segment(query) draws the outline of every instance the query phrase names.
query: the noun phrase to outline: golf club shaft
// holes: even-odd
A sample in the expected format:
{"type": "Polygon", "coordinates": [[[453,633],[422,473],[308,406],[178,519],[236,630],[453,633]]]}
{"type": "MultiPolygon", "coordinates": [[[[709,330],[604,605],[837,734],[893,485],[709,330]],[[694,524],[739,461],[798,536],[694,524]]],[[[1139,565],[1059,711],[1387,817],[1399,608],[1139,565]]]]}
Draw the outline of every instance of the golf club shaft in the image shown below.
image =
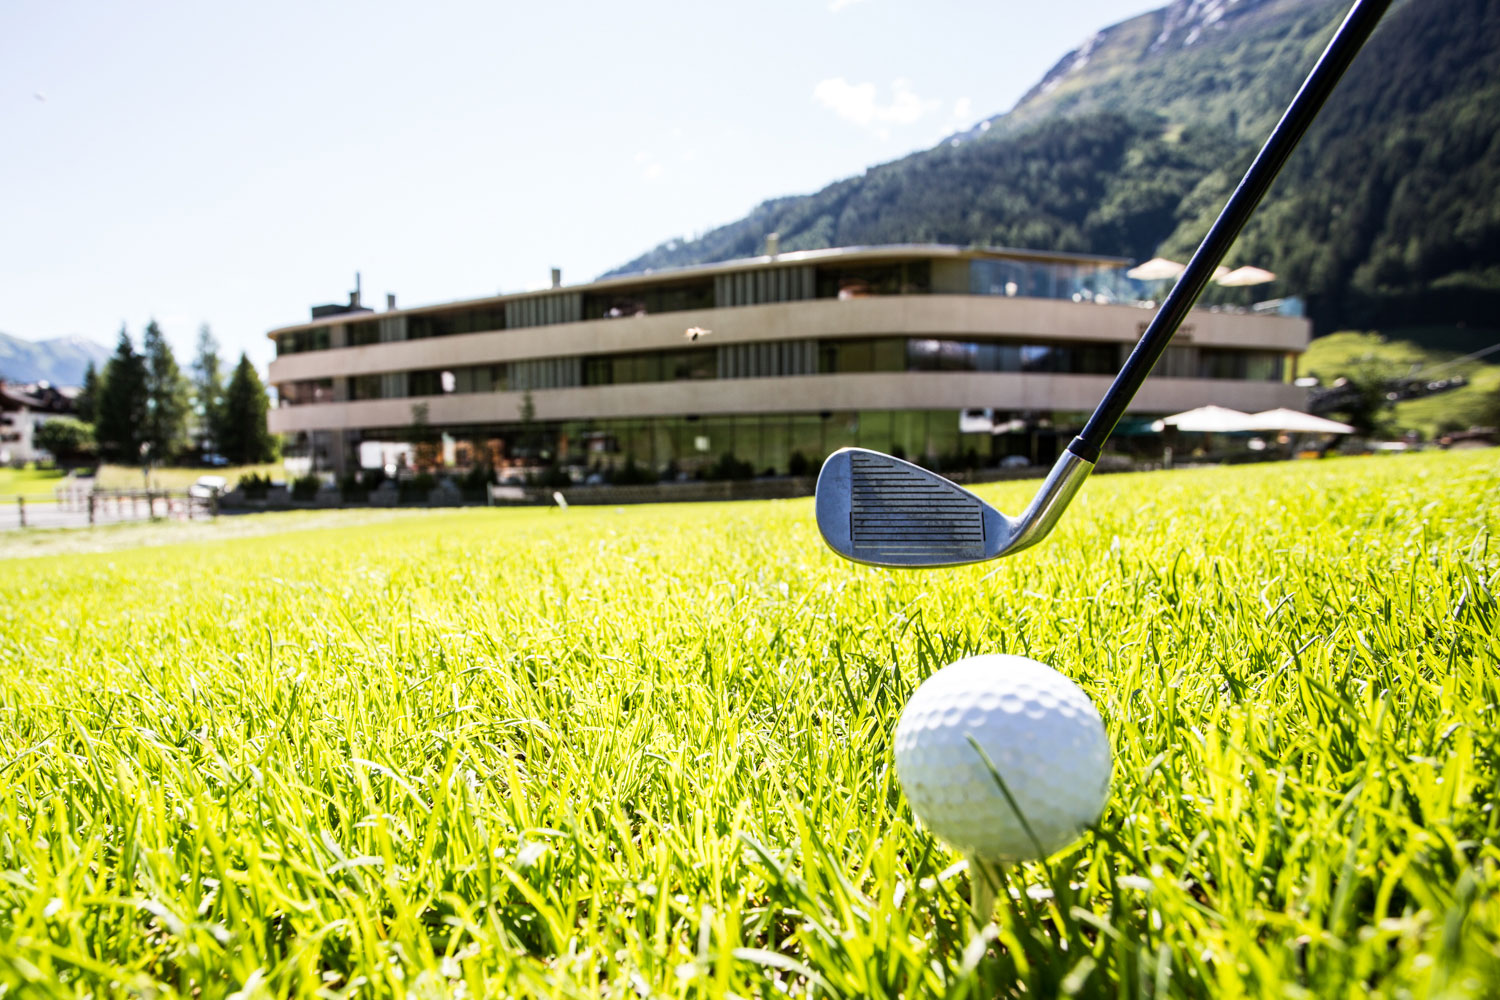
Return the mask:
{"type": "Polygon", "coordinates": [[[1208,233],[1081,432],[1066,449],[1089,464],[1098,460],[1102,447],[1259,202],[1390,4],[1390,0],[1357,0],[1208,233]]]}

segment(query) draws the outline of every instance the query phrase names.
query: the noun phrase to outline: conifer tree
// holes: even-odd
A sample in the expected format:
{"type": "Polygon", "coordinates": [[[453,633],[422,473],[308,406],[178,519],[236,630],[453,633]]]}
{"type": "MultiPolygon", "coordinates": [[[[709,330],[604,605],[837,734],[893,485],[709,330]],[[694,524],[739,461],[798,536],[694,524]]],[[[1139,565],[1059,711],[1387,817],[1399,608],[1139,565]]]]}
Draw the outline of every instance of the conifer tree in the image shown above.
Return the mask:
{"type": "Polygon", "coordinates": [[[196,426],[194,433],[195,440],[202,451],[218,450],[225,390],[219,353],[220,347],[209,326],[205,323],[199,330],[196,356],[192,366],[192,403],[196,426]]]}
{"type": "Polygon", "coordinates": [[[91,360],[86,367],[81,389],[75,400],[78,420],[91,425],[95,422],[101,386],[101,380],[93,362],[91,360]]]}
{"type": "Polygon", "coordinates": [[[252,464],[275,459],[275,442],[267,428],[268,402],[265,389],[254,367],[243,352],[225,390],[219,446],[222,454],[233,464],[252,464]]]}
{"type": "Polygon", "coordinates": [[[142,349],[147,369],[146,393],[147,419],[143,438],[149,445],[153,462],[168,462],[180,454],[184,448],[189,407],[188,385],[176,361],[172,350],[157,323],[153,319],[145,330],[142,349]]]}
{"type": "Polygon", "coordinates": [[[140,450],[147,421],[147,368],[145,358],[136,352],[127,329],[122,326],[116,350],[106,364],[95,409],[96,438],[101,456],[110,461],[133,464],[140,460],[140,450]]]}

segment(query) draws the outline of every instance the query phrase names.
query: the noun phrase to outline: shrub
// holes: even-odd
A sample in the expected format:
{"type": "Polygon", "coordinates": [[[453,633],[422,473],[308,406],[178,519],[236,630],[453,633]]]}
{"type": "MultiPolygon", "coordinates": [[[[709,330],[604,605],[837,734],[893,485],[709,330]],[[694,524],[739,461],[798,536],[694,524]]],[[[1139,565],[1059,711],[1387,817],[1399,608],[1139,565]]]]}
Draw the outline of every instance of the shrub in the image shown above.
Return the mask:
{"type": "Polygon", "coordinates": [[[483,500],[488,486],[495,481],[492,469],[487,466],[477,465],[472,467],[457,481],[465,500],[483,500]]]}
{"type": "Polygon", "coordinates": [[[752,464],[738,459],[729,451],[719,457],[717,462],[704,471],[703,478],[711,481],[734,480],[746,480],[754,478],[755,472],[752,464]]]}
{"type": "Polygon", "coordinates": [[[562,467],[555,463],[530,472],[527,478],[528,485],[548,489],[561,489],[573,486],[572,476],[562,467]]]}
{"type": "Polygon", "coordinates": [[[304,502],[314,500],[321,484],[319,477],[313,474],[308,474],[294,480],[291,487],[291,495],[294,500],[304,502]]]}
{"type": "Polygon", "coordinates": [[[429,494],[436,486],[436,479],[431,473],[423,472],[415,475],[399,484],[399,497],[402,502],[426,502],[429,494]]]}
{"type": "Polygon", "coordinates": [[[624,465],[613,470],[609,475],[608,481],[615,485],[625,486],[634,485],[648,485],[656,483],[658,478],[654,470],[646,466],[637,465],[632,455],[628,456],[624,465]]]}
{"type": "Polygon", "coordinates": [[[341,476],[338,483],[341,499],[346,502],[363,502],[367,500],[368,494],[366,486],[362,483],[359,474],[349,473],[341,476]]]}
{"type": "Polygon", "coordinates": [[[258,475],[254,473],[249,473],[241,476],[237,487],[246,499],[265,499],[272,484],[269,475],[258,475]]]}
{"type": "Polygon", "coordinates": [[[810,463],[807,457],[800,451],[793,451],[790,456],[788,466],[788,471],[791,476],[802,477],[807,476],[810,472],[810,463]]]}

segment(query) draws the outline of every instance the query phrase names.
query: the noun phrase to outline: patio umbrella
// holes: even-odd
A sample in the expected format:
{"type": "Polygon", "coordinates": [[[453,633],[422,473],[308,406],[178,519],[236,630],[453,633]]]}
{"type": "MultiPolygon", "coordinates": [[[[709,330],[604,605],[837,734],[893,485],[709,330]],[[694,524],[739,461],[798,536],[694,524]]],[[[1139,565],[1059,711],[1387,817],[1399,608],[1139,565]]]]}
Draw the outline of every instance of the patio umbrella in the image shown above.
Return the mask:
{"type": "Polygon", "coordinates": [[[1175,427],[1180,431],[1207,433],[1227,433],[1251,430],[1247,423],[1250,419],[1250,415],[1240,411],[1213,405],[1208,405],[1162,418],[1162,424],[1175,427]]]}
{"type": "Polygon", "coordinates": [[[1126,274],[1129,278],[1146,281],[1154,281],[1172,279],[1179,277],[1185,269],[1186,265],[1164,258],[1156,257],[1128,270],[1126,274]]]}
{"type": "Polygon", "coordinates": [[[1222,286],[1229,287],[1242,287],[1262,284],[1275,280],[1275,274],[1261,268],[1246,265],[1220,276],[1216,274],[1215,281],[1222,286]]]}
{"type": "Polygon", "coordinates": [[[1284,431],[1300,433],[1346,434],[1354,433],[1354,428],[1349,425],[1310,414],[1285,408],[1277,408],[1248,416],[1246,429],[1270,431],[1284,431]]]}

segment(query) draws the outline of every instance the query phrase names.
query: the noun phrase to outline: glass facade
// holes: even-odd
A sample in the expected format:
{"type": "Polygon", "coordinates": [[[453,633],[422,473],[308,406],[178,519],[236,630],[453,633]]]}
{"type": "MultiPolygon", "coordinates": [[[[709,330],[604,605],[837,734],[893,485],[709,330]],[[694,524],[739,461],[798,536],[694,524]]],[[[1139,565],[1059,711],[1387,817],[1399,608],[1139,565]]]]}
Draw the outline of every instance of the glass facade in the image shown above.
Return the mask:
{"type": "MultiPolygon", "coordinates": [[[[947,293],[1057,299],[1096,303],[1127,303],[1137,300],[1137,284],[1126,278],[1122,267],[1095,261],[1030,259],[1019,255],[1014,257],[939,258],[919,257],[875,261],[835,260],[792,266],[764,265],[702,278],[665,275],[600,290],[562,291],[404,315],[404,330],[396,339],[420,339],[564,323],[804,300],[947,293]],[[937,269],[959,268],[957,288],[953,279],[934,280],[937,269]],[[962,287],[963,268],[967,268],[967,288],[962,287]]],[[[330,349],[329,326],[277,334],[278,355],[330,349]]],[[[381,336],[378,318],[348,324],[347,346],[359,346],[393,339],[381,336]]]]}
{"type": "MultiPolygon", "coordinates": [[[[893,372],[1039,373],[1113,376],[1130,345],[996,341],[965,341],[935,338],[882,337],[757,343],[664,351],[533,359],[503,363],[358,376],[347,379],[349,400],[416,397],[463,393],[536,391],[564,388],[727,378],[794,377],[802,375],[893,372]]],[[[1173,346],[1157,365],[1156,376],[1282,382],[1289,370],[1281,353],[1260,350],[1206,349],[1173,346]]],[[[282,406],[334,401],[331,389],[321,395],[302,388],[312,383],[283,383],[282,406]]]]}
{"type": "Polygon", "coordinates": [[[1137,299],[1135,284],[1125,277],[1122,269],[1093,263],[1066,263],[1012,259],[975,259],[970,266],[970,294],[1058,299],[1101,304],[1131,303],[1137,299]]]}
{"type": "MultiPolygon", "coordinates": [[[[443,427],[445,437],[470,443],[459,464],[477,460],[501,466],[533,467],[543,461],[572,469],[579,476],[621,468],[628,462],[664,477],[692,477],[709,472],[727,454],[749,465],[756,475],[814,474],[826,455],[839,448],[853,445],[879,450],[937,470],[954,471],[991,467],[1010,455],[1021,455],[1034,464],[1051,464],[1071,435],[1081,429],[1085,415],[1042,412],[994,413],[995,430],[963,431],[958,410],[866,410],[784,414],[762,414],[583,420],[443,427]]],[[[410,428],[396,427],[353,432],[353,443],[406,440],[410,428]]]]}

